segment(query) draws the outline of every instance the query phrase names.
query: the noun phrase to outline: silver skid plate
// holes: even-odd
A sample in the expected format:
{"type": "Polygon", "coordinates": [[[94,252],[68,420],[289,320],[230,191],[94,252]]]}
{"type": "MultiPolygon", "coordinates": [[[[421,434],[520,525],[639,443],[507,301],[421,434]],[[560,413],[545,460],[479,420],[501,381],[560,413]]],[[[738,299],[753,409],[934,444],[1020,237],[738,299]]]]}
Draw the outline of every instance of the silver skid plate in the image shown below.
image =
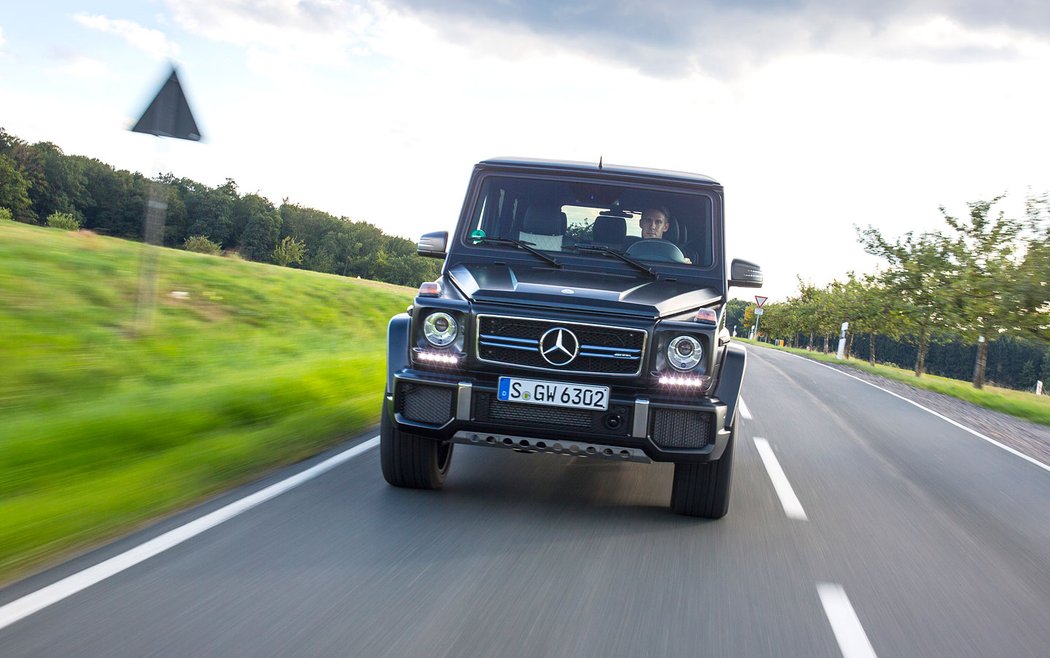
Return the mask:
{"type": "Polygon", "coordinates": [[[651,463],[651,459],[641,449],[602,445],[567,439],[547,439],[468,431],[459,431],[451,438],[454,443],[506,448],[519,451],[558,454],[577,457],[596,457],[621,461],[651,463]]]}

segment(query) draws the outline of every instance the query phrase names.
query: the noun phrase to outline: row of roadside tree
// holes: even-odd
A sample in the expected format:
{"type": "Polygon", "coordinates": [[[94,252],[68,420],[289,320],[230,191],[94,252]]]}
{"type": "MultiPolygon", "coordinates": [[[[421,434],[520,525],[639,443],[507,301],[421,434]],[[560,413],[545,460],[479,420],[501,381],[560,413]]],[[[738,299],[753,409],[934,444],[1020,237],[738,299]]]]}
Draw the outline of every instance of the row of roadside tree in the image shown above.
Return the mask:
{"type": "Polygon", "coordinates": [[[389,235],[370,223],[348,219],[286,201],[276,206],[260,194],[241,194],[232,178],[216,187],[168,174],[152,180],[141,174],[115,168],[96,159],[63,153],[59,147],[49,142],[28,143],[0,129],[0,212],[19,222],[38,224],[61,218],[97,233],[135,240],[143,240],[145,207],[154,181],[164,185],[168,208],[163,243],[170,247],[182,248],[211,243],[217,249],[252,260],[412,286],[437,277],[441,262],[417,256],[413,241],[389,235]]]}
{"type": "MultiPolygon", "coordinates": [[[[1050,379],[1050,196],[1029,197],[1024,217],[1012,217],[1000,209],[1002,197],[969,203],[966,216],[956,217],[942,207],[943,229],[888,238],[876,227],[858,228],[858,239],[867,252],[881,258],[884,264],[875,274],[859,276],[852,273],[821,288],[799,279],[799,293],[783,302],[767,304],[758,325],[764,339],[783,339],[788,345],[831,350],[844,322],[849,322],[846,354],[862,353],[874,364],[879,343],[900,358],[899,344],[912,345],[916,377],[927,371],[927,359],[931,346],[951,346],[955,357],[938,356],[938,374],[958,373],[962,359],[970,359],[973,386],[983,388],[988,368],[989,345],[996,344],[995,353],[1012,354],[1016,364],[996,370],[998,383],[1027,389],[1037,378],[1050,379]],[[867,346],[854,345],[857,336],[865,337],[867,346]]],[[[753,305],[746,305],[740,323],[742,331],[748,331],[755,321],[753,305]]]]}

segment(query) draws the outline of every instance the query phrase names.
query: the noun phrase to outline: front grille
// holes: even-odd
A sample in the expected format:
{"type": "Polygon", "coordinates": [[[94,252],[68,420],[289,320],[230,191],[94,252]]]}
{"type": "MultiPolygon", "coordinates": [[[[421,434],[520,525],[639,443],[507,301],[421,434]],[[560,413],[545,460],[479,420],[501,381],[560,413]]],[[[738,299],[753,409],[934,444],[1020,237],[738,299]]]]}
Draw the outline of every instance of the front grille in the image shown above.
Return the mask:
{"type": "Polygon", "coordinates": [[[652,439],[657,445],[663,448],[702,448],[710,442],[712,435],[712,413],[675,409],[654,409],[653,414],[652,439]]]}
{"type": "Polygon", "coordinates": [[[479,316],[477,350],[478,358],[485,361],[556,371],[622,375],[633,375],[640,372],[644,357],[645,331],[612,327],[495,316],[479,316]],[[565,366],[554,366],[540,355],[539,342],[546,331],[563,326],[575,335],[579,344],[578,356],[565,366]]]}
{"type": "Polygon", "coordinates": [[[494,399],[489,406],[489,420],[517,424],[539,424],[580,428],[589,428],[592,423],[593,412],[588,410],[551,407],[541,407],[518,403],[505,403],[494,399]]]}
{"type": "Polygon", "coordinates": [[[566,408],[524,403],[505,402],[498,400],[494,393],[480,391],[475,393],[473,415],[475,420],[483,424],[500,426],[504,429],[511,427],[529,427],[553,431],[570,429],[599,433],[610,436],[627,436],[631,418],[631,408],[621,405],[611,404],[608,411],[566,408]],[[614,416],[620,421],[610,428],[608,420],[614,416]]]}
{"type": "Polygon", "coordinates": [[[403,383],[398,386],[399,399],[398,404],[398,410],[409,421],[438,425],[443,425],[451,419],[453,412],[452,407],[454,392],[453,387],[423,385],[408,383],[403,383]]]}

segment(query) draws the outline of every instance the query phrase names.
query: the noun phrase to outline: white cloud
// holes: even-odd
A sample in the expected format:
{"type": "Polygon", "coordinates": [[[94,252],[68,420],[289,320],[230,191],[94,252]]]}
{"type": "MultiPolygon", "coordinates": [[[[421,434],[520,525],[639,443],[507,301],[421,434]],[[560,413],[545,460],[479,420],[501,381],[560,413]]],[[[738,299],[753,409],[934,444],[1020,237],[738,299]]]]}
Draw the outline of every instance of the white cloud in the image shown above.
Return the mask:
{"type": "Polygon", "coordinates": [[[248,3],[237,0],[166,0],[176,23],[185,29],[215,41],[246,47],[251,59],[262,69],[271,66],[287,67],[303,63],[338,66],[347,63],[349,55],[359,46],[375,21],[376,12],[382,7],[352,4],[338,0],[273,0],[263,3],[248,3]]]}
{"type": "Polygon", "coordinates": [[[75,54],[64,57],[64,61],[60,68],[66,74],[82,78],[93,78],[102,76],[111,72],[107,65],[100,61],[82,54],[75,54]]]}
{"type": "Polygon", "coordinates": [[[144,27],[133,21],[121,19],[113,19],[100,15],[94,15],[83,13],[79,13],[73,16],[74,20],[85,27],[106,33],[117,35],[139,50],[158,58],[172,58],[178,55],[179,51],[178,45],[170,41],[162,31],[144,27]]]}
{"type": "Polygon", "coordinates": [[[5,39],[3,33],[3,29],[1,25],[0,28],[0,48],[4,48],[3,47],[5,43],[5,39]]]}

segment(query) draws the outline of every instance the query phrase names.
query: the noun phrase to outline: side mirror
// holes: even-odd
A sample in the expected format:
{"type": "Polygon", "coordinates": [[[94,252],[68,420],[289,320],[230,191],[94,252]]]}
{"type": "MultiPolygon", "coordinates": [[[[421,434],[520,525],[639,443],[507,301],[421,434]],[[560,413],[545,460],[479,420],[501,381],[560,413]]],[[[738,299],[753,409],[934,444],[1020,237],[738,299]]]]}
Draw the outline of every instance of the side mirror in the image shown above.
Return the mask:
{"type": "Polygon", "coordinates": [[[445,258],[448,240],[448,231],[441,231],[424,234],[417,242],[417,251],[418,255],[426,257],[445,258]]]}
{"type": "Polygon", "coordinates": [[[761,288],[764,280],[761,267],[751,262],[739,259],[735,259],[731,262],[729,286],[761,288]]]}

